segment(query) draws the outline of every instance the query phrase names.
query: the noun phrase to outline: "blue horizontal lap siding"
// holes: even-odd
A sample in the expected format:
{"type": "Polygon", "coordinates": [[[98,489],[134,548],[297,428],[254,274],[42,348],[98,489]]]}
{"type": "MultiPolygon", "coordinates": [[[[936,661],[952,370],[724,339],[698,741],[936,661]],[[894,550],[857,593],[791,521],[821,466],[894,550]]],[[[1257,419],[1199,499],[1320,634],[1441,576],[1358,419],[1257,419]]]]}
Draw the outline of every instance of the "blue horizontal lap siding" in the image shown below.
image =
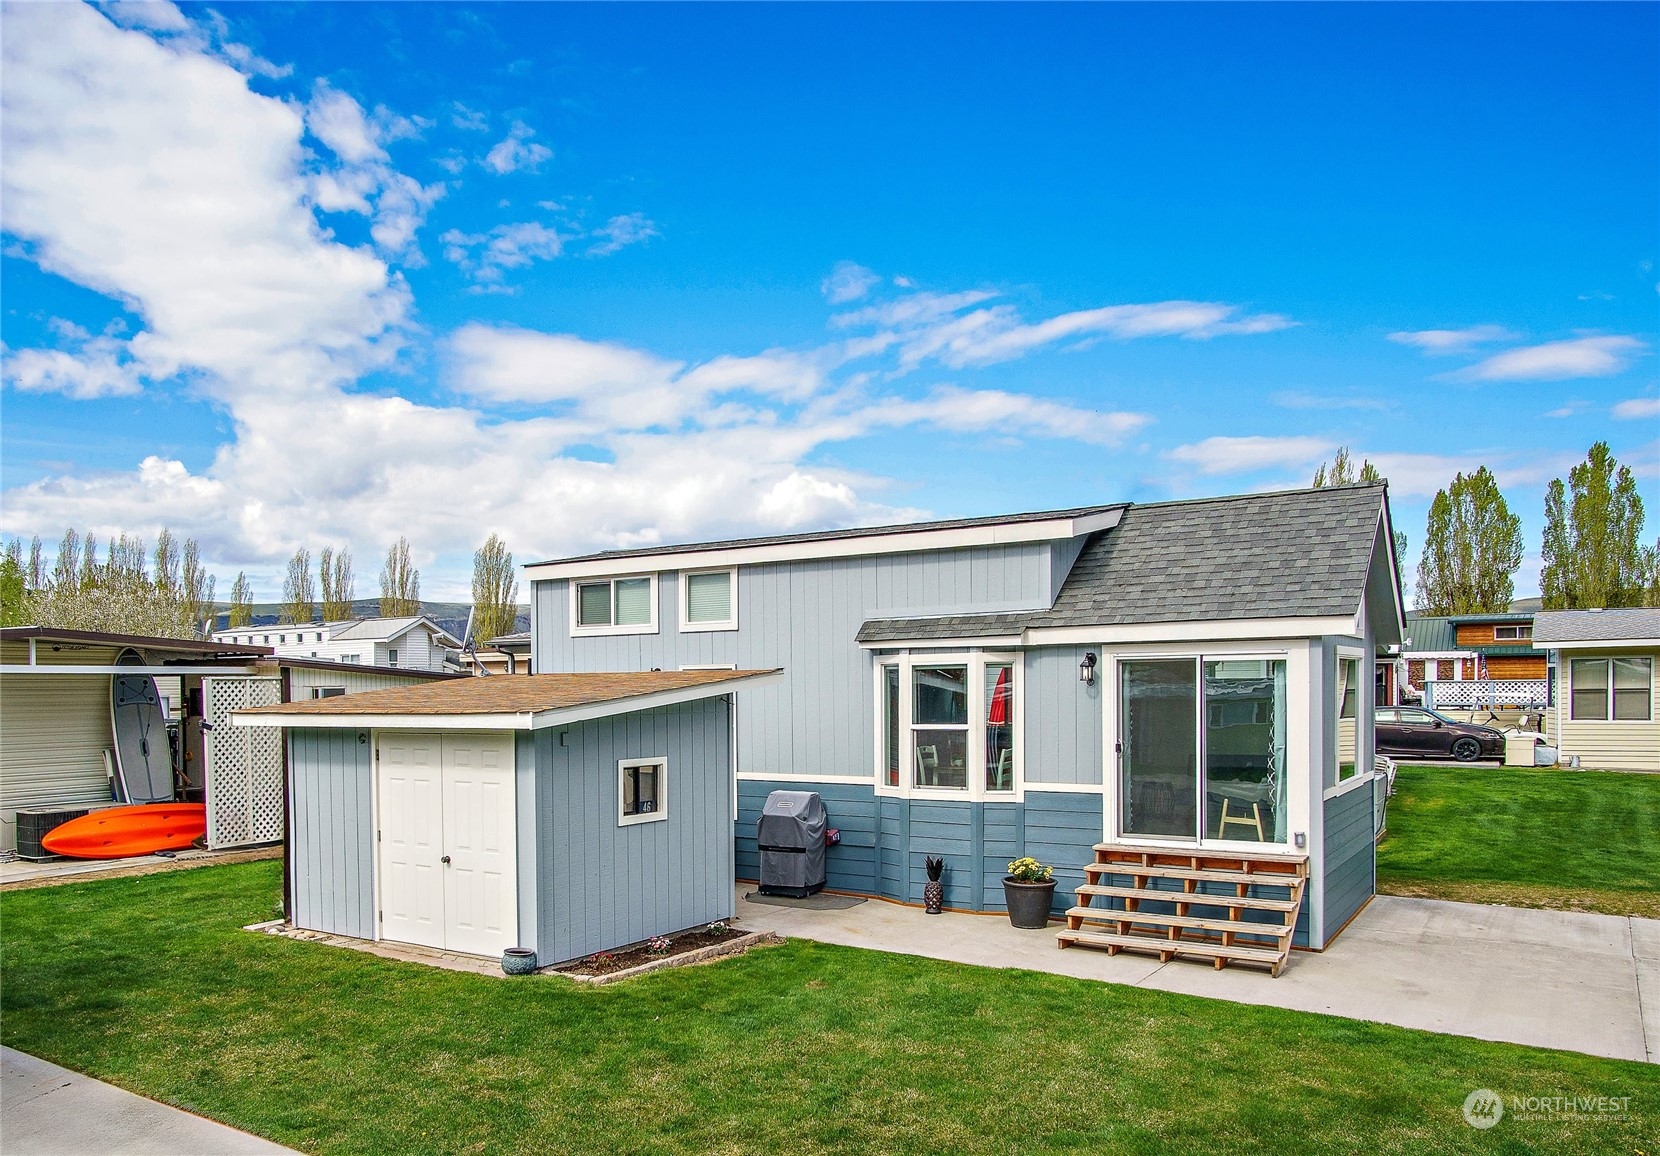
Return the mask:
{"type": "Polygon", "coordinates": [[[288,731],[291,803],[293,814],[290,855],[292,867],[292,923],[301,928],[367,939],[375,937],[373,777],[372,749],[366,732],[351,730],[295,730],[288,731]]]}
{"type": "Polygon", "coordinates": [[[1324,803],[1324,927],[1328,943],[1375,892],[1374,790],[1363,787],[1353,789],[1324,803]]]}
{"type": "Polygon", "coordinates": [[[1027,792],[1025,803],[982,803],[877,797],[871,785],[785,780],[745,780],[739,783],[739,816],[735,830],[737,877],[756,881],[760,871],[754,828],[768,794],[774,790],[816,790],[824,800],[830,825],[842,831],[843,843],[827,850],[827,885],[830,889],[887,898],[914,904],[921,903],[928,855],[945,858],[945,905],[962,910],[1001,911],[1005,909],[1001,882],[1010,860],[1031,854],[1057,866],[1056,912],[1062,912],[1074,901],[1071,889],[1083,880],[1082,866],[1093,858],[1093,846],[1101,836],[1101,799],[1098,794],[1027,792]]]}

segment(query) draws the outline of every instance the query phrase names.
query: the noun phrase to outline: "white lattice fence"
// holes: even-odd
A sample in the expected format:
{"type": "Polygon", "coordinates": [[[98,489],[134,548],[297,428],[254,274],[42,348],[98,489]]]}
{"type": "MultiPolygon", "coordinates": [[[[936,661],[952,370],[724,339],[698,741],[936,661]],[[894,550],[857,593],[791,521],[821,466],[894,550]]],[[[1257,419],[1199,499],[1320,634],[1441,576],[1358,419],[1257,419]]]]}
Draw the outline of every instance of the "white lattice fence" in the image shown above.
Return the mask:
{"type": "Polygon", "coordinates": [[[276,678],[209,677],[203,680],[203,714],[211,729],[205,732],[207,836],[209,847],[220,848],[271,842],[284,838],[282,766],[282,731],[275,727],[235,727],[229,717],[238,710],[281,702],[280,680],[276,678]]]}
{"type": "Polygon", "coordinates": [[[1545,679],[1533,680],[1512,680],[1432,681],[1426,684],[1425,705],[1433,707],[1515,707],[1541,710],[1548,705],[1549,686],[1545,679]]]}

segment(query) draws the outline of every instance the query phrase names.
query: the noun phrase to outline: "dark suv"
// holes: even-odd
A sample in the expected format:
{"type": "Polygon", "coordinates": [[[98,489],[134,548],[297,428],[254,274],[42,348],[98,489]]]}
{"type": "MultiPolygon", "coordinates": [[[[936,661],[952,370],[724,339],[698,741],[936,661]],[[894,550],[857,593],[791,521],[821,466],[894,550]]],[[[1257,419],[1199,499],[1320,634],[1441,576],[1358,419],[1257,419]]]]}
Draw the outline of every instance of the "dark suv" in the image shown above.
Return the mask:
{"type": "Polygon", "coordinates": [[[1426,708],[1416,707],[1378,708],[1375,717],[1376,750],[1380,754],[1409,759],[1451,758],[1466,762],[1486,758],[1502,758],[1504,754],[1505,736],[1494,728],[1454,721],[1426,708]]]}

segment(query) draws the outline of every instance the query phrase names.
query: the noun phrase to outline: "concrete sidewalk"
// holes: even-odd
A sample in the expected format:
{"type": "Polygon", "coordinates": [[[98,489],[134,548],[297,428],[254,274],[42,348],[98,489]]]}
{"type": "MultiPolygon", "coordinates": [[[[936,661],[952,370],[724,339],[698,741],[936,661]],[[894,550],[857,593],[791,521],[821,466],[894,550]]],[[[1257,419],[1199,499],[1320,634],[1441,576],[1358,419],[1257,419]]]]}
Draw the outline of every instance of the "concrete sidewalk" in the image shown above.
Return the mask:
{"type": "Polygon", "coordinates": [[[293,1150],[213,1121],[144,1098],[7,1047],[0,1047],[0,1135],[6,1156],[148,1156],[152,1154],[179,1156],[240,1156],[244,1154],[293,1154],[293,1150]]]}
{"type": "Polygon", "coordinates": [[[1003,916],[946,913],[929,917],[919,909],[873,900],[840,912],[748,903],[742,896],[753,887],[740,885],[737,912],[745,928],[769,928],[787,936],[986,966],[1023,968],[1246,1003],[1324,1013],[1427,1030],[1660,1064],[1660,920],[1377,896],[1324,953],[1294,952],[1278,980],[1257,967],[1233,966],[1219,972],[1204,963],[1177,960],[1163,965],[1153,956],[1057,946],[1053,931],[1016,931],[1003,916]]]}

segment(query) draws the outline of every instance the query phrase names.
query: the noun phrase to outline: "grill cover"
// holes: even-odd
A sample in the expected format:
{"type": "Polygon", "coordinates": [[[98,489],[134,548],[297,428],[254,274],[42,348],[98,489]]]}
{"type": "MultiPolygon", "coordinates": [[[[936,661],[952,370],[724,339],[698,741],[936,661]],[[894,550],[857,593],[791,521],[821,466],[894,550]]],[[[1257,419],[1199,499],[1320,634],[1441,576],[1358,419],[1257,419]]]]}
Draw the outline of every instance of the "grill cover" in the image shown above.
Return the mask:
{"type": "Polygon", "coordinates": [[[819,794],[814,792],[778,790],[770,793],[757,824],[760,867],[759,891],[764,894],[803,897],[821,890],[826,882],[825,853],[826,812],[819,794]]]}

